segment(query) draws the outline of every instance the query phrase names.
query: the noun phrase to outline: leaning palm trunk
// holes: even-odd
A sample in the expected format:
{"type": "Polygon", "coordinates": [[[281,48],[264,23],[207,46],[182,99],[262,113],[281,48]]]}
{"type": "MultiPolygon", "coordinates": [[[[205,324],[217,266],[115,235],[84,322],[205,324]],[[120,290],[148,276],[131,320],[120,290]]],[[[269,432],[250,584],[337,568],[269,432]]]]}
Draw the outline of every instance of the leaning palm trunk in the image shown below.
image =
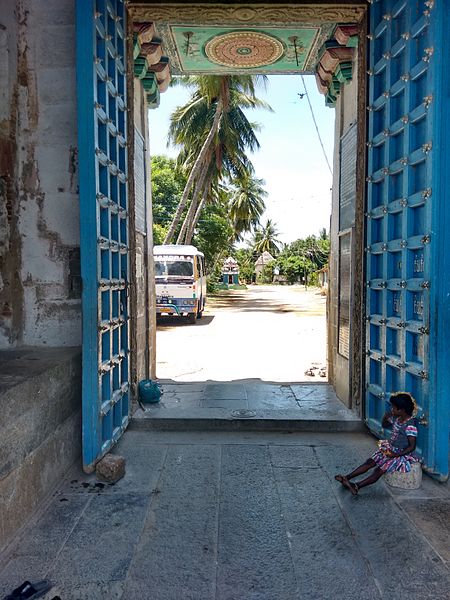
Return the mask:
{"type": "Polygon", "coordinates": [[[190,206],[183,223],[179,234],[177,240],[177,244],[182,244],[187,231],[189,231],[190,227],[195,215],[198,203],[199,198],[200,198],[204,188],[204,183],[206,175],[207,165],[205,163],[205,167],[202,171],[196,184],[190,206]]]}
{"type": "Polygon", "coordinates": [[[188,231],[186,235],[186,245],[191,243],[195,228],[198,222],[207,197],[207,186],[205,186],[202,197],[198,205],[194,218],[188,231]]]}
{"type": "Polygon", "coordinates": [[[198,182],[194,191],[189,209],[186,215],[180,230],[176,243],[181,245],[185,236],[188,225],[191,221],[194,216],[197,205],[200,192],[198,182]]]}
{"type": "Polygon", "coordinates": [[[216,110],[213,122],[210,130],[203,144],[199,154],[194,164],[184,189],[182,197],[177,207],[176,211],[163,244],[169,244],[173,237],[176,228],[179,222],[187,201],[189,193],[195,180],[197,179],[199,171],[204,162],[204,160],[214,137],[218,129],[223,110],[223,101],[220,97],[217,102],[216,110]]]}

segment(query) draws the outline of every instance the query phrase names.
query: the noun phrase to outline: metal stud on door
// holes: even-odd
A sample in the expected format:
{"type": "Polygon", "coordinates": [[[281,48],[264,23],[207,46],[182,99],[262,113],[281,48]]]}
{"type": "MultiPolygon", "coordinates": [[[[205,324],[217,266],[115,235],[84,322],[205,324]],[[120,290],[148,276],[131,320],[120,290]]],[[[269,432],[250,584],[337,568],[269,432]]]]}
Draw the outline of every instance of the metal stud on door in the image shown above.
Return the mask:
{"type": "Polygon", "coordinates": [[[85,471],[91,471],[100,457],[105,454],[119,438],[128,423],[130,407],[129,390],[129,288],[127,166],[126,71],[125,8],[122,0],[84,0],[76,3],[77,17],[77,84],[80,196],[80,214],[83,332],[83,461],[85,471]]]}
{"type": "Polygon", "coordinates": [[[432,283],[436,270],[436,252],[432,233],[437,201],[433,191],[436,180],[436,150],[432,142],[436,128],[436,99],[434,88],[437,68],[434,53],[438,17],[433,9],[434,2],[375,0],[370,4],[369,49],[368,159],[367,195],[366,300],[367,327],[366,332],[366,422],[373,432],[382,436],[381,418],[391,393],[400,390],[411,391],[419,406],[419,449],[423,455],[425,468],[440,477],[446,477],[448,466],[436,456],[436,431],[441,425],[429,417],[437,402],[435,383],[436,366],[433,349],[438,342],[438,332],[430,321],[430,310],[434,305],[432,283]]]}

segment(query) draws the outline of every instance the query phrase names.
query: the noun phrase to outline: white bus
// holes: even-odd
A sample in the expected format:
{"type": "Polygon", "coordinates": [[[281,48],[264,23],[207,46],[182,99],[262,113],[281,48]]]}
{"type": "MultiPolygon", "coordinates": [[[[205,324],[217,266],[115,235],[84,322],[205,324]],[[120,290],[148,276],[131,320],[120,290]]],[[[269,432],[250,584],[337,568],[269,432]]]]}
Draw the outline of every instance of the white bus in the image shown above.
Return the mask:
{"type": "Polygon", "coordinates": [[[155,268],[156,306],[157,317],[164,315],[188,316],[190,323],[194,324],[197,318],[201,318],[206,303],[206,279],[204,255],[192,245],[156,245],[153,249],[155,268]]]}

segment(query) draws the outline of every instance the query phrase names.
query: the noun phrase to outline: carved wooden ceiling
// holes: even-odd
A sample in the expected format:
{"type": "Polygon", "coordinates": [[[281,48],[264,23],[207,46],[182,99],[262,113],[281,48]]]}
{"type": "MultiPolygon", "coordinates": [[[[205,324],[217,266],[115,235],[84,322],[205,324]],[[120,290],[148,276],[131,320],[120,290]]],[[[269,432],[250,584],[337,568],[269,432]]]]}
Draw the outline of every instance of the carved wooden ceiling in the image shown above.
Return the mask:
{"type": "Polygon", "coordinates": [[[219,74],[248,72],[269,74],[282,73],[315,72],[321,48],[326,40],[330,39],[337,24],[353,24],[361,21],[365,9],[363,3],[299,3],[281,4],[276,2],[263,4],[250,2],[245,4],[189,3],[154,2],[130,3],[129,7],[134,20],[141,22],[154,22],[162,41],[164,52],[169,57],[172,74],[219,74]]]}
{"type": "MultiPolygon", "coordinates": [[[[169,65],[171,74],[219,74],[256,73],[268,74],[316,73],[320,90],[328,96],[327,101],[332,105],[342,83],[351,78],[351,57],[358,35],[358,25],[364,17],[366,6],[365,2],[327,3],[320,2],[264,3],[218,3],[205,1],[196,3],[182,2],[129,2],[128,7],[136,28],[140,25],[152,25],[155,30],[156,40],[161,44],[164,66],[169,65]],[[336,42],[336,35],[342,31],[346,34],[336,42]],[[327,69],[333,62],[333,72],[327,69]],[[338,49],[342,45],[349,50],[338,49]],[[327,55],[333,53],[332,61],[327,55]]],[[[158,85],[161,89],[161,78],[159,74],[158,85]]]]}

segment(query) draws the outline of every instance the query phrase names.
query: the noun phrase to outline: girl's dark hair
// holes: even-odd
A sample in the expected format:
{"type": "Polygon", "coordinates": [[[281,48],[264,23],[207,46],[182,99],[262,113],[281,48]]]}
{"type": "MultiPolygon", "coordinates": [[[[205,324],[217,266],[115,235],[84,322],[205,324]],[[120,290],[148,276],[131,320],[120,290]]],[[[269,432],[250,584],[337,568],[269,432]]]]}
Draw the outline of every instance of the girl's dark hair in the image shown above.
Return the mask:
{"type": "Polygon", "coordinates": [[[406,392],[400,392],[391,395],[390,399],[390,403],[398,409],[402,409],[410,416],[412,416],[415,407],[412,398],[410,394],[406,392]]]}

